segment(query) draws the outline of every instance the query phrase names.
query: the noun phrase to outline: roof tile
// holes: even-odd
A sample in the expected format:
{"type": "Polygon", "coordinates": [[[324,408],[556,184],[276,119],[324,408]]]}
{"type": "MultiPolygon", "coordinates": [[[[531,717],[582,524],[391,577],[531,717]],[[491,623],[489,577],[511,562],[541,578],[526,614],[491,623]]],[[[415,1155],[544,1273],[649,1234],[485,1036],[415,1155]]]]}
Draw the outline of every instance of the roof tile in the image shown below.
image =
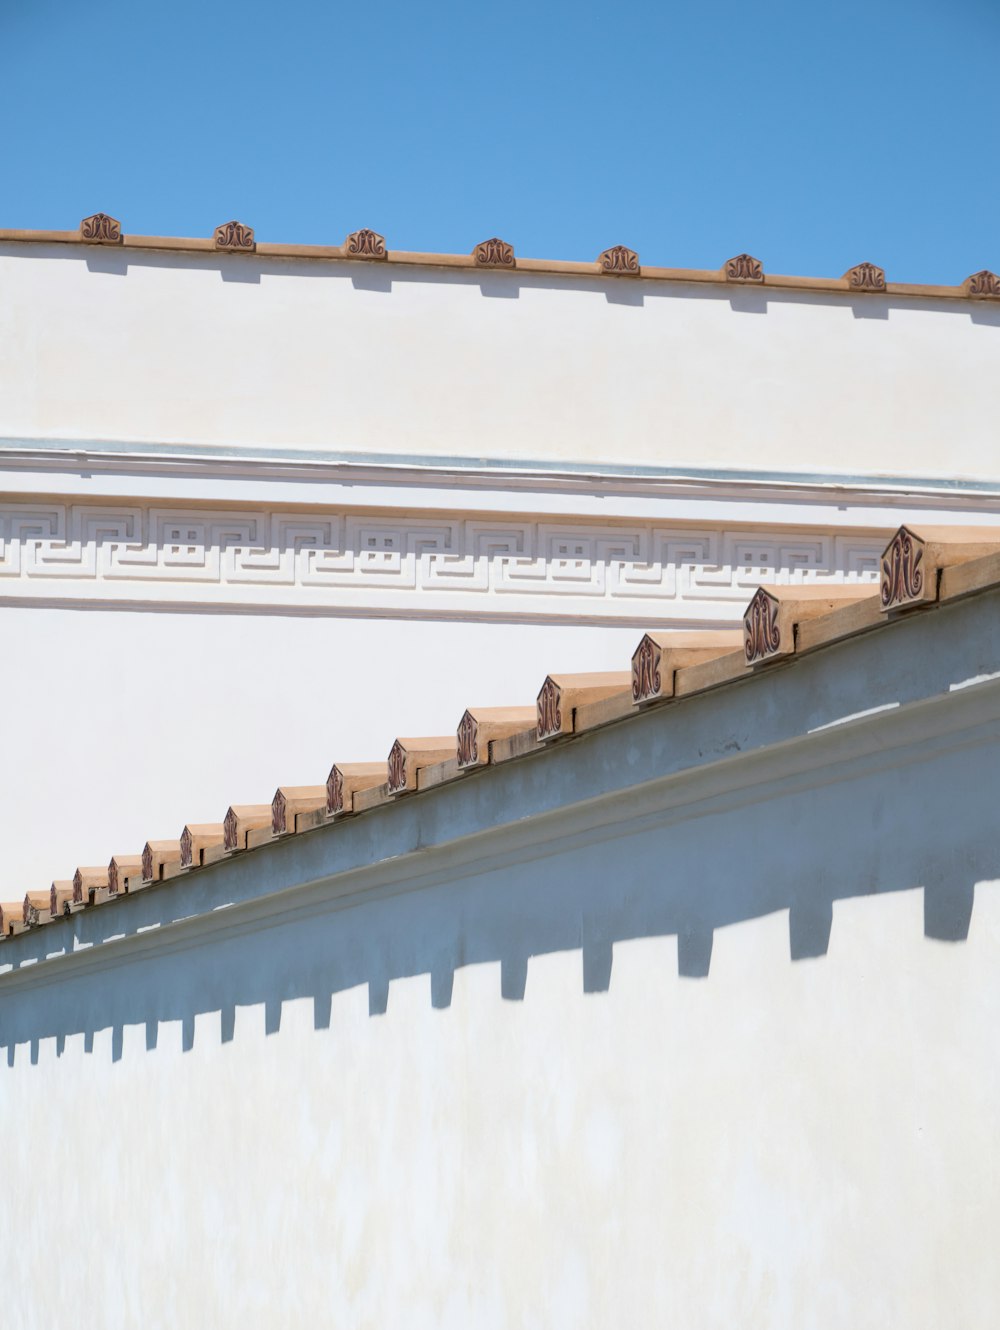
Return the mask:
{"type": "Polygon", "coordinates": [[[898,528],[884,550],[880,562],[880,596],[883,610],[890,611],[924,604],[937,600],[939,575],[942,569],[1000,551],[1000,530],[993,528],[920,526],[915,528],[904,525],[898,528]]]}
{"type": "Polygon", "coordinates": [[[457,750],[456,736],[452,735],[415,738],[397,738],[390,751],[387,763],[388,788],[391,795],[401,795],[413,792],[417,787],[417,774],[420,767],[435,764],[456,756],[457,750]]]}
{"type": "Polygon", "coordinates": [[[611,697],[616,694],[627,696],[631,705],[632,676],[630,671],[611,671],[583,674],[547,675],[536,701],[536,725],[538,738],[543,741],[550,741],[573,733],[575,723],[574,712],[577,707],[611,697]]]}
{"type": "Polygon", "coordinates": [[[291,786],[279,787],[272,800],[272,832],[275,836],[296,833],[296,815],[321,809],[325,812],[327,800],[327,785],[314,785],[312,786],[291,786]]]}
{"type": "Polygon", "coordinates": [[[457,729],[457,765],[463,770],[485,765],[490,762],[490,744],[496,740],[503,739],[520,732],[533,729],[536,722],[536,707],[471,707],[464,712],[457,729]]]}
{"type": "Polygon", "coordinates": [[[180,839],[180,866],[184,868],[203,866],[205,850],[224,846],[224,823],[217,824],[189,824],[184,827],[180,839]]]}
{"type": "Polygon", "coordinates": [[[756,666],[794,653],[796,648],[796,627],[800,622],[829,613],[841,605],[872,595],[870,587],[855,585],[837,586],[762,586],[757,589],[744,612],[743,621],[744,652],[747,663],[756,666]]]}
{"type": "Polygon", "coordinates": [[[247,849],[247,836],[250,831],[262,827],[271,827],[273,812],[272,804],[232,806],[228,808],[223,822],[224,834],[224,847],[229,853],[247,849]]]}
{"type": "Polygon", "coordinates": [[[354,811],[354,798],[357,793],[385,783],[387,772],[386,763],[335,763],[331,768],[327,781],[327,814],[333,817],[350,814],[354,811]]]}
{"type": "Polygon", "coordinates": [[[642,705],[674,697],[674,671],[687,665],[714,659],[740,647],[743,641],[742,631],[728,630],[646,632],[632,655],[632,698],[638,704],[642,705]]]}

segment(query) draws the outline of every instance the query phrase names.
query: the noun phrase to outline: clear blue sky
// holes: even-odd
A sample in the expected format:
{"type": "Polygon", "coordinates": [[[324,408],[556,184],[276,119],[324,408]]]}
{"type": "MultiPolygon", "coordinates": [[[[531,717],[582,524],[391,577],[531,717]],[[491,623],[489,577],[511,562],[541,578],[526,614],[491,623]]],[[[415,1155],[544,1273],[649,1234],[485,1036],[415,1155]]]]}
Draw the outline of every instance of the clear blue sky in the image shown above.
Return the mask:
{"type": "Polygon", "coordinates": [[[615,242],[634,247],[646,263],[713,268],[745,249],[774,271],[835,276],[863,258],[882,264],[891,280],[956,282],[984,265],[1000,271],[1000,0],[777,0],[769,5],[718,0],[665,0],[660,3],[343,3],[173,0],[154,5],[105,0],[0,0],[0,227],[69,228],[97,209],[117,215],[127,232],[205,236],[231,216],[252,224],[261,240],[338,243],[352,230],[367,225],[385,234],[390,248],[463,252],[496,233],[526,256],[588,259],[615,242]]]}

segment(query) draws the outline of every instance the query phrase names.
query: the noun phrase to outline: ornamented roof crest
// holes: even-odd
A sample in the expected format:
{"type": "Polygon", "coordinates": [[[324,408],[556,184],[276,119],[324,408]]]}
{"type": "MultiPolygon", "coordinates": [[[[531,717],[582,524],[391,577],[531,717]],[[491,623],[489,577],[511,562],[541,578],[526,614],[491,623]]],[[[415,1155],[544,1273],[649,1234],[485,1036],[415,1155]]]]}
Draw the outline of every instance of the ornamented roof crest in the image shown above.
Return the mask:
{"type": "Polygon", "coordinates": [[[602,272],[629,275],[639,275],[640,267],[638,253],[624,246],[618,245],[602,252],[598,260],[602,272]]]}
{"type": "Polygon", "coordinates": [[[661,687],[660,662],[660,649],[647,633],[643,638],[632,658],[632,695],[635,703],[651,700],[659,696],[661,687]]]}
{"type": "Polygon", "coordinates": [[[467,766],[476,764],[478,760],[478,724],[467,709],[463,715],[457,731],[458,766],[467,766]]]}
{"type": "Polygon", "coordinates": [[[352,257],[375,259],[387,259],[387,252],[384,237],[369,229],[362,229],[350,234],[345,241],[345,251],[352,257]]]}
{"type": "Polygon", "coordinates": [[[122,238],[120,223],[112,217],[103,213],[97,213],[82,220],[80,227],[81,238],[86,241],[94,243],[121,243],[122,238]]]}
{"type": "Polygon", "coordinates": [[[327,781],[327,811],[329,815],[339,814],[343,811],[344,803],[344,784],[343,775],[335,764],[329,774],[327,781]]]}
{"type": "Polygon", "coordinates": [[[883,553],[880,563],[880,598],[882,607],[886,610],[921,599],[924,591],[924,574],[921,566],[924,551],[923,542],[906,527],[902,525],[897,531],[883,553]]]}
{"type": "Polygon", "coordinates": [[[214,233],[215,246],[217,249],[241,252],[249,252],[255,249],[254,230],[234,219],[217,227],[214,233]]]}
{"type": "Polygon", "coordinates": [[[724,267],[724,274],[729,281],[762,283],[765,278],[761,261],[748,254],[743,253],[727,261],[724,267]]]}
{"type": "Polygon", "coordinates": [[[885,273],[883,269],[869,262],[864,262],[850,269],[845,275],[851,288],[855,290],[874,291],[886,291],[885,273]]]}
{"type": "Polygon", "coordinates": [[[778,652],[781,645],[781,636],[777,619],[778,601],[762,588],[758,588],[751,600],[743,617],[745,655],[748,664],[753,664],[778,652]]]}
{"type": "Polygon", "coordinates": [[[477,245],[472,253],[477,264],[481,266],[514,268],[515,264],[513,247],[499,238],[494,237],[477,245]]]}
{"type": "Polygon", "coordinates": [[[537,698],[537,726],[539,738],[553,737],[562,731],[562,720],[560,704],[560,691],[551,678],[546,678],[537,698]]]}
{"type": "Polygon", "coordinates": [[[989,270],[984,269],[969,277],[966,283],[967,292],[971,296],[979,298],[1000,298],[1000,276],[989,270]]]}
{"type": "Polygon", "coordinates": [[[404,748],[398,739],[394,743],[388,758],[388,785],[391,793],[400,793],[406,789],[406,757],[404,748]]]}

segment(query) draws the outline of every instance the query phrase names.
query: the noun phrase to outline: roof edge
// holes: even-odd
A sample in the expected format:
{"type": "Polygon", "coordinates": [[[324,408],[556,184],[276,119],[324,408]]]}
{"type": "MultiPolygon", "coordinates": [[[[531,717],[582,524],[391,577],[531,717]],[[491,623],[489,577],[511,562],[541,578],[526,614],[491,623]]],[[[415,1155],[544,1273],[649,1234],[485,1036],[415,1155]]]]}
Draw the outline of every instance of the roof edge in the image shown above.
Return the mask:
{"type": "MultiPolygon", "coordinates": [[[[351,237],[342,245],[283,244],[254,241],[252,245],[238,247],[219,244],[217,238],[119,234],[112,242],[119,250],[180,252],[245,257],[306,260],[319,263],[380,264],[496,273],[604,277],[619,281],[644,280],[735,288],[805,291],[870,296],[960,300],[1000,300],[1000,278],[985,268],[956,285],[889,282],[875,265],[861,264],[839,277],[803,276],[765,272],[757,259],[754,277],[740,275],[736,260],[728,260],[718,271],[639,265],[625,267],[607,266],[606,252],[591,262],[516,257],[505,263],[487,263],[479,255],[480,246],[470,254],[383,250],[376,254],[351,249],[351,237]],[[859,280],[858,274],[870,270],[879,278],[859,280]]],[[[81,230],[41,230],[0,228],[0,244],[57,244],[90,248],[102,242],[84,235],[81,230]]]]}

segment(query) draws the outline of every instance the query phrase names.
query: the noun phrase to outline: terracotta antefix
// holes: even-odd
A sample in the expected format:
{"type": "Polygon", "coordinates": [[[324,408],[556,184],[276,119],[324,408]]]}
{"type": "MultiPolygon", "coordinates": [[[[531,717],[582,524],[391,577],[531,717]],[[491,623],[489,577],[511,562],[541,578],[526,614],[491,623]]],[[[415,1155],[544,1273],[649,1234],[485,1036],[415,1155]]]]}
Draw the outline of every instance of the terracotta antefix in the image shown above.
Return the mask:
{"type": "Polygon", "coordinates": [[[397,738],[390,751],[387,763],[388,786],[390,793],[395,795],[413,792],[417,787],[417,772],[422,767],[436,764],[456,757],[457,747],[456,737],[452,735],[414,738],[397,738]]]}
{"type": "Polygon", "coordinates": [[[743,615],[743,639],[745,658],[748,665],[755,665],[768,660],[793,654],[795,650],[795,627],[800,622],[826,615],[841,607],[871,596],[871,587],[862,585],[841,585],[805,586],[797,585],[761,587],[754,593],[743,615]]]}
{"type": "Polygon", "coordinates": [[[640,275],[640,269],[639,257],[636,252],[624,246],[618,245],[602,252],[598,259],[598,264],[602,272],[624,275],[640,275]]]}
{"type": "Polygon", "coordinates": [[[533,728],[536,722],[536,709],[532,707],[497,707],[493,708],[469,708],[464,712],[457,730],[457,751],[459,768],[465,769],[487,764],[490,759],[490,743],[533,728]]]}
{"type": "Polygon", "coordinates": [[[852,290],[879,292],[884,292],[886,288],[885,274],[883,269],[869,262],[864,262],[848,270],[843,276],[852,290]]]}
{"type": "Polygon", "coordinates": [[[25,926],[35,926],[41,923],[50,921],[52,917],[51,906],[51,897],[49,891],[28,891],[24,897],[22,919],[25,926]]]}
{"type": "Polygon", "coordinates": [[[328,815],[335,817],[353,813],[354,794],[384,784],[387,776],[387,765],[383,763],[335,763],[331,768],[326,784],[327,798],[326,807],[328,815]]]}
{"type": "Polygon", "coordinates": [[[966,293],[973,298],[995,299],[1000,298],[1000,276],[988,270],[984,269],[972,275],[966,280],[965,287],[966,293]]]}
{"type": "Polygon", "coordinates": [[[741,630],[721,630],[695,631],[679,631],[644,634],[632,657],[632,699],[639,705],[672,697],[674,693],[674,674],[677,669],[724,655],[740,648],[743,640],[741,630]]]}
{"type": "Polygon", "coordinates": [[[271,803],[260,805],[244,805],[230,806],[223,821],[225,850],[230,852],[247,849],[247,837],[249,832],[258,828],[271,826],[273,812],[271,803]]]}
{"type": "Polygon", "coordinates": [[[350,234],[345,240],[344,249],[346,255],[357,258],[380,259],[388,258],[384,237],[370,229],[361,229],[350,234]]]}
{"type": "Polygon", "coordinates": [[[311,786],[289,786],[279,787],[272,800],[272,818],[271,827],[273,835],[280,835],[294,833],[296,829],[295,819],[300,814],[326,808],[327,790],[325,784],[311,786]]]}
{"type": "Polygon", "coordinates": [[[888,611],[937,600],[938,576],[942,569],[1000,551],[1000,528],[916,526],[912,528],[904,525],[896,531],[883,552],[880,563],[880,599],[882,610],[888,611]]]}
{"type": "Polygon", "coordinates": [[[58,880],[52,882],[49,894],[49,901],[50,911],[53,917],[70,913],[73,903],[74,888],[72,880],[58,880]]]}
{"type": "Polygon", "coordinates": [[[141,880],[142,876],[142,855],[116,855],[110,860],[108,868],[108,883],[111,894],[117,894],[127,890],[128,879],[133,878],[141,880]]]}
{"type": "Polygon", "coordinates": [[[759,283],[764,282],[764,274],[761,261],[748,254],[743,253],[727,261],[722,270],[723,274],[727,280],[736,282],[759,283]]]}
{"type": "Polygon", "coordinates": [[[536,722],[539,740],[551,740],[574,732],[574,708],[616,696],[631,698],[632,675],[630,670],[592,673],[548,675],[543,683],[536,700],[536,722]]]}
{"type": "Polygon", "coordinates": [[[181,865],[181,848],[179,840],[155,840],[146,842],[142,855],[142,866],[143,878],[145,882],[159,881],[170,875],[172,870],[176,871],[181,865]]]}
{"type": "Polygon", "coordinates": [[[93,903],[94,895],[98,890],[109,892],[109,880],[107,867],[78,867],[73,877],[74,903],[81,904],[93,903]]]}
{"type": "Polygon", "coordinates": [[[514,250],[512,246],[498,238],[494,237],[477,245],[473,252],[473,257],[476,263],[481,266],[511,268],[515,266],[514,250]]]}
{"type": "Polygon", "coordinates": [[[189,868],[203,865],[205,851],[217,847],[224,846],[224,825],[220,824],[189,824],[184,827],[180,839],[182,867],[189,868]]]}
{"type": "Polygon", "coordinates": [[[217,227],[214,233],[214,242],[217,249],[245,252],[252,252],[255,248],[254,230],[234,219],[217,227]]]}
{"type": "Polygon", "coordinates": [[[97,213],[82,220],[80,226],[80,235],[82,240],[92,243],[111,244],[121,244],[122,236],[120,224],[115,218],[103,213],[97,213]]]}

